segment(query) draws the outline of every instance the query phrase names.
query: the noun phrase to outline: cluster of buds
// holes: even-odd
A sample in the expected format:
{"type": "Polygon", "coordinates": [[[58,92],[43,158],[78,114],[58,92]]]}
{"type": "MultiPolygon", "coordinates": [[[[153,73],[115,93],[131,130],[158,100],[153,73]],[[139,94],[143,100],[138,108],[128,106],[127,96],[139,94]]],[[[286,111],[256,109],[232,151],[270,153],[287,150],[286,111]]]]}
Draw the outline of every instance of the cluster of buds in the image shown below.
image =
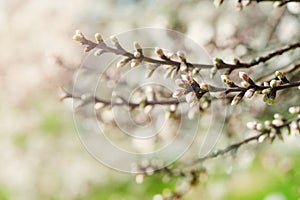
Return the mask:
{"type": "MultiPolygon", "coordinates": [[[[172,52],[165,52],[162,48],[156,47],[154,53],[158,56],[163,60],[171,61],[175,62],[179,62],[180,64],[176,66],[170,66],[168,67],[169,71],[165,74],[170,74],[165,76],[172,77],[177,77],[175,76],[170,76],[172,70],[170,69],[176,69],[177,73],[189,73],[193,75],[199,73],[200,69],[198,68],[194,68],[192,69],[188,67],[187,59],[185,53],[181,51],[177,51],[176,54],[172,52]],[[175,58],[177,59],[174,59],[175,58]]],[[[175,72],[172,73],[176,74],[175,72]]]]}
{"type": "Polygon", "coordinates": [[[263,85],[263,86],[268,87],[262,91],[263,96],[264,94],[263,101],[266,102],[271,105],[272,104],[274,104],[276,96],[276,87],[277,87],[283,84],[288,83],[290,82],[288,80],[282,72],[276,70],[275,75],[276,78],[268,82],[264,82],[263,85]]]}
{"type": "Polygon", "coordinates": [[[286,119],[281,115],[277,113],[273,115],[273,120],[267,120],[262,123],[255,121],[249,122],[248,121],[247,126],[249,129],[258,131],[262,133],[266,133],[263,138],[266,139],[266,138],[270,138],[272,142],[276,137],[277,137],[282,140],[283,140],[282,131],[281,129],[286,128],[288,135],[292,132],[296,134],[299,134],[300,130],[300,124],[299,126],[300,116],[300,107],[299,106],[295,107],[290,107],[288,111],[292,114],[297,114],[296,118],[293,119],[289,121],[286,119]]]}
{"type": "MultiPolygon", "coordinates": [[[[235,0],[236,2],[236,7],[238,11],[240,11],[245,7],[250,5],[254,0],[235,0]]],[[[273,6],[275,8],[277,8],[282,6],[290,2],[289,0],[281,1],[277,0],[279,1],[274,1],[273,6]]],[[[216,8],[219,8],[224,2],[224,0],[214,0],[214,2],[213,2],[216,8]]],[[[256,2],[261,2],[258,0],[256,0],[256,2]]]]}
{"type": "MultiPolygon", "coordinates": [[[[252,1],[250,0],[236,0],[236,6],[239,11],[243,9],[243,7],[248,6],[250,5],[252,1]]],[[[216,8],[218,8],[223,4],[224,0],[214,0],[214,4],[216,8]]]]}
{"type": "Polygon", "coordinates": [[[82,42],[84,38],[84,36],[80,30],[76,30],[74,35],[73,36],[73,40],[78,42],[82,42]]]}
{"type": "MultiPolygon", "coordinates": [[[[142,63],[143,57],[144,56],[143,53],[142,48],[138,42],[134,42],[133,45],[135,49],[133,53],[133,57],[135,58],[128,57],[124,58],[121,60],[117,62],[116,66],[117,68],[121,68],[125,66],[126,64],[130,63],[130,67],[133,68],[138,66],[142,63]]],[[[112,35],[111,40],[114,46],[118,49],[122,51],[125,51],[121,46],[118,40],[114,35],[113,37],[112,35]]]]}
{"type": "Polygon", "coordinates": [[[166,71],[164,75],[165,78],[175,78],[178,76],[176,75],[184,74],[188,74],[193,76],[199,73],[200,69],[201,68],[194,67],[196,68],[189,68],[188,65],[185,53],[181,51],[177,51],[176,54],[172,52],[165,52],[162,48],[156,47],[154,51],[154,53],[158,56],[163,60],[171,61],[173,62],[177,62],[176,65],[166,65],[165,67],[166,71]]]}
{"type": "Polygon", "coordinates": [[[290,127],[291,129],[294,133],[299,134],[300,132],[300,123],[299,125],[300,117],[300,106],[294,106],[289,108],[289,112],[293,115],[297,115],[297,119],[299,120],[296,120],[292,121],[290,127]]]}
{"type": "MultiPolygon", "coordinates": [[[[241,85],[244,89],[236,95],[233,99],[231,103],[231,105],[235,105],[239,103],[245,95],[246,98],[250,98],[255,94],[257,86],[253,80],[244,72],[239,72],[239,76],[241,80],[242,80],[241,85]]],[[[231,88],[238,88],[238,84],[237,86],[230,78],[229,75],[228,75],[224,74],[226,75],[221,75],[221,78],[224,84],[225,84],[231,88]]]]}
{"type": "Polygon", "coordinates": [[[88,52],[95,48],[98,45],[96,44],[101,42],[103,41],[101,35],[97,33],[95,34],[95,38],[97,43],[96,43],[93,42],[85,38],[85,37],[81,31],[80,30],[76,30],[74,35],[73,36],[73,40],[80,43],[82,45],[86,46],[85,48],[85,52],[88,52]]]}
{"type": "Polygon", "coordinates": [[[163,168],[163,169],[167,169],[166,167],[164,168],[165,164],[163,160],[154,159],[152,160],[143,160],[139,163],[132,163],[131,169],[132,171],[132,173],[137,173],[136,176],[136,183],[139,184],[143,183],[145,177],[153,175],[155,172],[156,171],[163,168]]]}
{"type": "Polygon", "coordinates": [[[239,78],[243,81],[239,84],[243,87],[240,87],[236,84],[230,79],[229,75],[221,75],[221,78],[224,83],[231,88],[236,88],[235,90],[240,92],[234,97],[234,98],[230,104],[235,105],[239,103],[243,97],[250,98],[256,93],[259,94],[263,94],[263,101],[269,103],[267,104],[272,104],[275,102],[276,94],[277,90],[278,92],[278,87],[279,85],[291,83],[289,81],[283,73],[279,71],[275,71],[275,78],[267,82],[264,82],[263,85],[259,86],[244,72],[239,72],[239,78]]]}
{"type": "MultiPolygon", "coordinates": [[[[125,63],[126,61],[126,59],[129,61],[131,60],[130,65],[131,69],[132,68],[139,66],[142,62],[143,58],[143,53],[142,48],[138,42],[134,42],[133,45],[135,49],[133,53],[134,59],[128,59],[130,58],[125,58],[125,63]]],[[[120,44],[119,47],[116,48],[120,49],[120,44]]]]}
{"type": "Polygon", "coordinates": [[[290,107],[289,110],[290,113],[293,114],[300,114],[300,106],[293,106],[295,107],[290,107]]]}
{"type": "Polygon", "coordinates": [[[163,170],[167,172],[165,177],[168,181],[170,177],[171,178],[180,176],[185,178],[185,181],[181,182],[172,190],[168,189],[164,189],[162,193],[160,194],[155,194],[152,199],[153,200],[180,200],[191,188],[196,186],[200,183],[205,183],[207,180],[208,174],[207,169],[203,167],[199,167],[199,168],[188,170],[190,171],[176,170],[165,168],[163,170]]]}
{"type": "Polygon", "coordinates": [[[188,72],[187,62],[185,54],[181,51],[177,51],[177,53],[175,54],[171,52],[168,53],[163,50],[162,48],[156,47],[154,51],[154,53],[162,59],[165,60],[171,61],[175,56],[176,54],[178,61],[179,59],[180,65],[178,71],[180,68],[180,71],[184,72],[188,72]]]}
{"type": "Polygon", "coordinates": [[[247,126],[249,129],[256,130],[262,132],[266,130],[269,130],[275,127],[279,127],[279,126],[283,125],[284,121],[285,121],[281,115],[277,113],[275,114],[274,115],[274,119],[272,120],[273,121],[267,120],[262,123],[260,123],[256,121],[249,122],[248,121],[247,126]]]}
{"type": "Polygon", "coordinates": [[[176,83],[180,88],[174,91],[173,96],[174,98],[178,98],[184,95],[185,95],[186,101],[192,106],[193,106],[198,103],[202,96],[209,91],[209,86],[205,83],[197,83],[191,76],[184,74],[182,74],[180,79],[175,80],[176,83]]]}

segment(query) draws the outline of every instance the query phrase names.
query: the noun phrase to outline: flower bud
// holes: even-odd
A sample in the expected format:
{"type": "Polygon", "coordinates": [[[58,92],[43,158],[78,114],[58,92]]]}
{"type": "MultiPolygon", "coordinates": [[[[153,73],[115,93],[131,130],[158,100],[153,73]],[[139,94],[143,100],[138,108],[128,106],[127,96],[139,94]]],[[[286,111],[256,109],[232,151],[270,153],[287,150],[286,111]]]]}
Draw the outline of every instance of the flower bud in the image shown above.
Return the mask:
{"type": "Polygon", "coordinates": [[[186,64],[183,62],[180,64],[180,71],[183,72],[187,72],[188,68],[186,64]]]}
{"type": "Polygon", "coordinates": [[[81,35],[76,35],[76,33],[73,37],[73,40],[79,42],[81,42],[83,38],[81,35]]]}
{"type": "Polygon", "coordinates": [[[289,108],[289,112],[292,114],[296,114],[300,113],[300,107],[298,106],[296,107],[291,107],[289,108]]]}
{"type": "Polygon", "coordinates": [[[247,128],[254,130],[256,130],[256,128],[257,122],[255,121],[251,121],[253,122],[249,122],[246,124],[247,128]]]}
{"type": "Polygon", "coordinates": [[[264,129],[264,128],[263,124],[259,123],[256,125],[256,130],[261,131],[265,130],[264,129]]]}
{"type": "Polygon", "coordinates": [[[176,53],[178,57],[181,61],[186,61],[186,59],[185,54],[181,51],[177,51],[177,53],[176,53]]]}
{"type": "Polygon", "coordinates": [[[272,122],[273,125],[276,126],[281,126],[283,123],[283,121],[278,119],[274,119],[272,122]]]}
{"type": "Polygon", "coordinates": [[[252,1],[250,0],[244,0],[244,4],[245,6],[249,6],[250,5],[252,1]]]}
{"type": "Polygon", "coordinates": [[[234,87],[235,86],[234,82],[230,79],[229,75],[221,75],[221,78],[223,82],[231,87],[234,87]]]}
{"type": "Polygon", "coordinates": [[[293,121],[290,126],[291,126],[291,128],[295,129],[299,128],[298,122],[297,121],[293,121]]]}
{"type": "Polygon", "coordinates": [[[272,127],[272,122],[268,120],[264,122],[265,127],[270,128],[272,127]]]}
{"type": "Polygon", "coordinates": [[[263,102],[268,102],[269,100],[269,99],[268,95],[264,94],[263,97],[263,102]]]}
{"type": "Polygon", "coordinates": [[[137,175],[136,176],[136,183],[139,184],[143,183],[144,179],[144,174],[139,174],[137,175]]]}
{"type": "Polygon", "coordinates": [[[216,8],[219,8],[222,4],[224,0],[214,0],[214,2],[213,2],[216,8]]]}
{"type": "Polygon", "coordinates": [[[271,93],[271,89],[268,88],[263,90],[262,89],[262,93],[266,95],[271,93]]]}
{"type": "Polygon", "coordinates": [[[215,58],[214,61],[214,65],[217,69],[223,62],[223,60],[219,58],[215,58]]]}
{"type": "Polygon", "coordinates": [[[249,76],[244,72],[239,72],[239,75],[240,79],[241,79],[248,82],[249,80],[249,76]]]}
{"type": "Polygon", "coordinates": [[[76,35],[82,35],[82,32],[81,31],[77,29],[75,32],[76,35]]]}
{"type": "Polygon", "coordinates": [[[98,42],[96,43],[101,43],[103,40],[102,36],[98,33],[96,33],[94,37],[96,38],[94,39],[98,42]]]}
{"type": "Polygon", "coordinates": [[[275,103],[276,93],[276,91],[275,90],[271,90],[270,94],[267,96],[269,96],[269,100],[268,104],[271,105],[275,103]]]}
{"type": "Polygon", "coordinates": [[[277,8],[281,6],[281,2],[279,1],[275,1],[273,4],[273,8],[277,8]]]}
{"type": "Polygon", "coordinates": [[[200,69],[199,68],[195,68],[192,70],[192,74],[193,76],[197,74],[198,72],[199,74],[200,69]]]}
{"type": "Polygon", "coordinates": [[[136,50],[141,49],[142,49],[140,45],[136,40],[133,44],[136,50]]]}
{"type": "Polygon", "coordinates": [[[133,54],[135,58],[140,58],[141,57],[141,53],[139,51],[135,51],[133,54]]]}
{"type": "Polygon", "coordinates": [[[174,104],[173,104],[169,106],[169,110],[172,112],[175,112],[177,108],[178,107],[174,104]]]}
{"type": "Polygon", "coordinates": [[[263,92],[261,90],[257,89],[255,92],[255,94],[261,94],[263,92]]]}
{"type": "Polygon", "coordinates": [[[130,64],[131,68],[133,68],[139,65],[140,63],[140,62],[136,60],[132,60],[130,64]]]}
{"type": "Polygon", "coordinates": [[[248,89],[245,94],[246,99],[247,98],[250,98],[254,95],[255,91],[254,89],[248,89]]]}
{"type": "Polygon", "coordinates": [[[232,107],[234,105],[236,105],[240,102],[244,95],[244,93],[242,92],[238,94],[233,98],[233,99],[231,103],[232,107]]]}
{"type": "Polygon", "coordinates": [[[153,101],[154,99],[154,94],[155,96],[154,91],[153,87],[149,86],[148,85],[145,89],[145,94],[147,101],[153,101]]]}
{"type": "Polygon", "coordinates": [[[262,135],[258,138],[258,142],[261,143],[265,141],[265,139],[269,136],[267,135],[262,135]]]}
{"type": "Polygon", "coordinates": [[[274,119],[282,120],[283,119],[282,115],[281,115],[277,113],[274,114],[274,119]]]}
{"type": "Polygon", "coordinates": [[[228,83],[226,82],[231,81],[229,77],[229,75],[221,75],[221,79],[224,83],[228,83]]]}
{"type": "Polygon", "coordinates": [[[235,65],[240,64],[240,63],[239,59],[235,58],[234,57],[233,61],[235,65]]]}
{"type": "Polygon", "coordinates": [[[250,87],[250,83],[246,81],[242,81],[241,84],[242,87],[246,88],[250,87]]]}
{"type": "Polygon", "coordinates": [[[282,79],[284,76],[282,72],[278,71],[275,72],[276,77],[279,77],[277,78],[282,79]]]}
{"type": "Polygon", "coordinates": [[[271,80],[270,85],[270,87],[274,88],[275,87],[279,85],[280,83],[280,81],[275,80],[271,80]]]}
{"type": "Polygon", "coordinates": [[[124,59],[118,62],[117,63],[116,67],[119,68],[120,68],[126,65],[129,61],[128,59],[124,59]]]}
{"type": "Polygon", "coordinates": [[[99,49],[94,52],[94,56],[99,56],[103,54],[104,52],[104,50],[100,49],[99,49]]]}
{"type": "Polygon", "coordinates": [[[145,105],[144,112],[144,113],[148,115],[148,113],[149,115],[152,110],[153,110],[153,106],[151,105],[147,105],[146,107],[145,105]]]}
{"type": "Polygon", "coordinates": [[[81,42],[84,37],[81,31],[80,30],[76,30],[74,36],[73,34],[73,39],[74,41],[81,42]]]}
{"type": "Polygon", "coordinates": [[[116,36],[111,36],[110,38],[113,45],[116,46],[120,43],[119,42],[116,36]]]}
{"type": "Polygon", "coordinates": [[[157,47],[155,49],[155,54],[156,54],[161,57],[162,56],[164,56],[163,50],[161,48],[157,47]]]}
{"type": "Polygon", "coordinates": [[[275,98],[272,98],[270,97],[267,102],[269,106],[270,105],[273,105],[275,102],[275,98]]]}
{"type": "Polygon", "coordinates": [[[202,90],[205,91],[209,91],[209,89],[208,84],[201,82],[203,83],[199,83],[201,84],[199,85],[202,90]]]}
{"type": "Polygon", "coordinates": [[[106,105],[103,103],[98,102],[94,105],[94,109],[97,110],[98,110],[104,107],[106,105]]]}
{"type": "Polygon", "coordinates": [[[275,74],[277,78],[282,82],[280,83],[289,83],[289,81],[282,72],[278,71],[276,71],[275,74]]]}

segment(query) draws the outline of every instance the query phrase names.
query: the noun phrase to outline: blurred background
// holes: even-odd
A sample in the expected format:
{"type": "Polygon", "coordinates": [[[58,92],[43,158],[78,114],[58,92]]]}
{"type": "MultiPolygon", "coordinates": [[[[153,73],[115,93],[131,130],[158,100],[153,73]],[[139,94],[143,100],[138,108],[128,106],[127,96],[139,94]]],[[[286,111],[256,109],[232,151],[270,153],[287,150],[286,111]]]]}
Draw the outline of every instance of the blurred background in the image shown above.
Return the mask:
{"type": "MultiPolygon", "coordinates": [[[[161,1],[133,0],[70,0],[0,0],[0,71],[1,105],[0,114],[1,118],[0,157],[0,200],[15,200],[34,199],[57,200],[65,199],[84,200],[118,200],[151,199],[155,196],[157,200],[161,198],[155,194],[167,193],[169,189],[174,189],[181,180],[168,180],[157,176],[146,178],[142,184],[137,184],[134,176],[111,170],[100,164],[87,153],[79,140],[73,121],[72,111],[68,105],[60,101],[60,87],[69,84],[75,69],[79,67],[84,55],[81,47],[71,39],[75,30],[79,29],[92,39],[95,32],[99,32],[106,37],[136,28],[151,27],[172,29],[183,33],[205,48],[212,57],[218,56],[230,62],[235,56],[246,60],[280,46],[300,39],[300,4],[290,4],[284,7],[274,9],[272,3],[254,3],[238,13],[234,1],[225,2],[218,10],[210,0],[161,1]]],[[[271,145],[252,146],[257,152],[243,150],[238,152],[237,158],[233,157],[220,158],[207,163],[208,175],[207,180],[188,193],[185,199],[251,199],[280,200],[297,199],[300,195],[300,151],[299,138],[290,136],[283,141],[276,141],[271,145]]],[[[244,110],[239,107],[235,110],[237,114],[231,119],[233,126],[240,115],[247,116],[242,123],[255,119],[270,119],[275,112],[285,112],[289,106],[299,103],[299,89],[283,105],[279,104],[274,108],[267,107],[262,104],[250,105],[244,110]]],[[[300,60],[299,50],[276,61],[276,67],[288,66],[300,60]]],[[[247,135],[246,127],[231,126],[231,141],[237,141],[247,135]]],[[[272,63],[262,71],[252,71],[253,74],[268,74],[275,69],[272,63]]]]}

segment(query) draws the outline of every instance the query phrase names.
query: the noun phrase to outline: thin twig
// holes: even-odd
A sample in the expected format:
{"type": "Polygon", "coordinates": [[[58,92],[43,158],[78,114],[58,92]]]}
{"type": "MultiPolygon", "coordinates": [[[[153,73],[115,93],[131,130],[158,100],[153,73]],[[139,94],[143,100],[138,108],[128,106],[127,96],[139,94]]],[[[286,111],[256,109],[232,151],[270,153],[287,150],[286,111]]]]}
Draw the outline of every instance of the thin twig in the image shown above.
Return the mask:
{"type": "MultiPolygon", "coordinates": [[[[219,156],[223,155],[232,151],[236,151],[239,147],[252,141],[256,141],[262,136],[270,134],[270,130],[266,130],[259,134],[258,135],[247,138],[246,139],[239,142],[233,144],[223,149],[222,149],[212,152],[209,154],[205,156],[194,160],[184,165],[187,166],[193,166],[193,165],[201,163],[209,159],[218,157],[219,156]]],[[[279,126],[275,126],[273,127],[277,130],[280,130],[281,128],[289,126],[293,121],[297,121],[296,122],[300,121],[300,117],[297,117],[297,118],[287,121],[281,125],[279,126]]],[[[281,134],[281,132],[277,132],[277,134],[281,134]]]]}

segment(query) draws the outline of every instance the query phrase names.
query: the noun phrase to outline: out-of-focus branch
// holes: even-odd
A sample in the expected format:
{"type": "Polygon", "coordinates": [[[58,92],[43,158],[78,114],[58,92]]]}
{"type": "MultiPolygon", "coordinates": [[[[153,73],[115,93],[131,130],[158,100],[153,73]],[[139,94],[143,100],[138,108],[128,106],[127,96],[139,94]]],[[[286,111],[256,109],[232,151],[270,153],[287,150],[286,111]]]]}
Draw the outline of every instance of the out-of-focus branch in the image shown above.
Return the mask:
{"type": "Polygon", "coordinates": [[[283,123],[282,125],[276,126],[274,125],[272,128],[274,129],[268,129],[264,130],[259,134],[258,135],[247,138],[246,139],[239,142],[233,144],[223,149],[218,150],[211,153],[205,156],[194,160],[188,163],[187,166],[198,164],[205,161],[209,159],[215,158],[224,154],[238,150],[242,145],[247,144],[250,142],[254,141],[258,141],[261,138],[265,136],[270,137],[268,138],[274,139],[271,137],[275,137],[277,136],[281,137],[283,136],[278,136],[282,134],[281,129],[289,126],[294,122],[298,122],[300,121],[300,117],[296,117],[296,118],[290,120],[283,123]],[[272,135],[272,130],[275,130],[275,135],[272,135]]]}
{"type": "Polygon", "coordinates": [[[284,120],[279,114],[275,114],[274,117],[275,118],[272,122],[268,121],[265,121],[265,126],[256,123],[255,130],[261,133],[245,139],[239,142],[234,143],[222,149],[217,150],[210,153],[203,157],[193,160],[189,162],[179,164],[172,166],[166,166],[164,167],[148,165],[149,166],[139,166],[140,175],[146,175],[150,172],[151,176],[153,173],[158,174],[162,173],[172,178],[177,177],[181,177],[187,179],[188,184],[184,191],[179,189],[175,190],[171,195],[166,197],[165,199],[173,199],[178,197],[180,198],[192,188],[199,184],[199,183],[206,175],[206,170],[201,164],[206,161],[222,156],[232,152],[236,152],[240,148],[245,145],[256,141],[259,143],[269,140],[272,142],[277,138],[283,141],[283,129],[287,129],[289,134],[291,129],[296,129],[299,134],[300,126],[299,128],[300,117],[299,115],[300,111],[300,107],[292,107],[288,110],[293,114],[298,114],[297,116],[289,120],[284,120]]]}
{"type": "Polygon", "coordinates": [[[150,101],[146,100],[146,99],[139,103],[136,103],[129,101],[122,97],[119,97],[119,101],[110,100],[106,100],[98,97],[93,97],[92,95],[88,94],[76,95],[71,93],[64,89],[63,90],[64,94],[61,99],[65,99],[70,98],[81,100],[83,101],[83,104],[92,103],[101,103],[105,106],[127,106],[133,109],[133,108],[140,107],[141,105],[145,106],[152,105],[176,105],[180,103],[185,102],[184,100],[175,99],[165,100],[150,101]]]}

